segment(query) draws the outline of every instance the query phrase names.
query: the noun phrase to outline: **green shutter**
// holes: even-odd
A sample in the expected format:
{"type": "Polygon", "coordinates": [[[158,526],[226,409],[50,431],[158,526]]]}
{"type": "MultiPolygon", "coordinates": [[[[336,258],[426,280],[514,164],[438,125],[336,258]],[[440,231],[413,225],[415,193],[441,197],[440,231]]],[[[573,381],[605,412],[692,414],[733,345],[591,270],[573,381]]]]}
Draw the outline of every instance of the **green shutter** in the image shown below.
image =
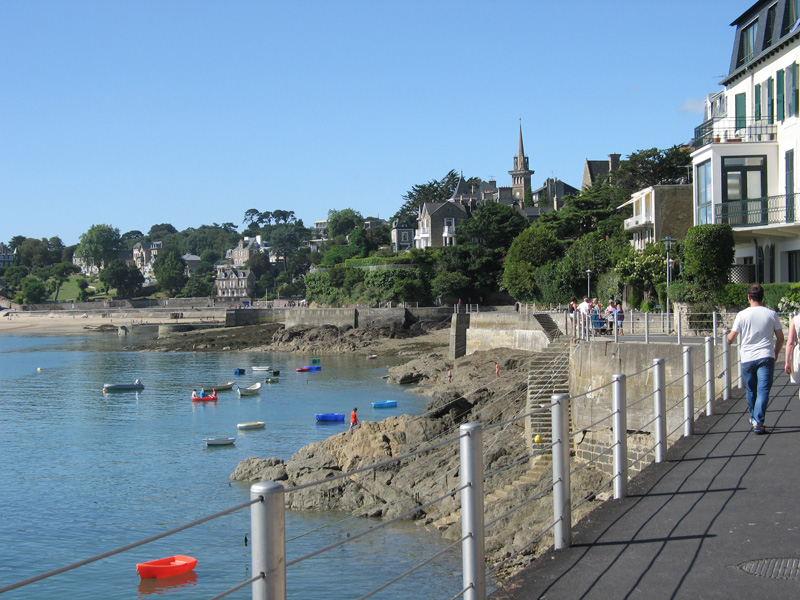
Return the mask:
{"type": "Polygon", "coordinates": [[[757,122],[762,119],[761,112],[761,84],[756,84],[754,93],[755,95],[754,100],[755,98],[754,117],[757,122]]]}
{"type": "Polygon", "coordinates": [[[746,124],[746,94],[735,94],[735,127],[737,130],[745,128],[746,124]]]}
{"type": "Polygon", "coordinates": [[[776,117],[778,121],[783,121],[785,117],[784,112],[784,70],[778,70],[776,76],[776,117]]]}
{"type": "Polygon", "coordinates": [[[774,80],[771,76],[767,81],[767,109],[768,123],[773,125],[774,121],[774,80]]]}

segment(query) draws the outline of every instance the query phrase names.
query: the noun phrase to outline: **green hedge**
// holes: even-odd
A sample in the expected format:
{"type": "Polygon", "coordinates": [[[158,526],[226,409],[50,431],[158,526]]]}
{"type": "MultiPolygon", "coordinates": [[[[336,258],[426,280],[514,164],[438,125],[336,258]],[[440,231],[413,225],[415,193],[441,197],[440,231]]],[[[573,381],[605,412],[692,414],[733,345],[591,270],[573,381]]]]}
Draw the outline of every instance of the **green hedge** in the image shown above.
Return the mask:
{"type": "Polygon", "coordinates": [[[351,258],[344,261],[345,266],[353,268],[365,267],[382,265],[401,264],[413,264],[414,262],[411,257],[369,257],[367,258],[351,258]]]}
{"type": "MultiPolygon", "coordinates": [[[[711,305],[729,308],[743,308],[748,305],[747,296],[748,284],[728,284],[715,289],[710,289],[700,286],[680,282],[671,284],[669,291],[670,301],[687,303],[691,305],[702,305],[704,309],[711,305]]],[[[778,310],[779,301],[790,293],[790,283],[774,283],[772,284],[763,284],[765,296],[764,305],[774,310],[778,310]]],[[[700,312],[708,312],[704,310],[700,312]]]]}

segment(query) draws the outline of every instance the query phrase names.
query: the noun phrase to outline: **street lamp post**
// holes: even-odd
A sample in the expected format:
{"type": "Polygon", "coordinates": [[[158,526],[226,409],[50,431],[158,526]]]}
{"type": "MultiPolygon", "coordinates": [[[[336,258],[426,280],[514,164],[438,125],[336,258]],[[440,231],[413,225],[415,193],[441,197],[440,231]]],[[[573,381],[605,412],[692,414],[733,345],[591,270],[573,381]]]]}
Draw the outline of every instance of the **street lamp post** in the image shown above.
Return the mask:
{"type": "Polygon", "coordinates": [[[590,299],[591,297],[590,285],[591,277],[591,273],[592,273],[591,269],[587,269],[586,271],[587,277],[587,295],[590,299]]]}
{"type": "Polygon", "coordinates": [[[667,290],[666,299],[667,334],[670,332],[669,309],[669,300],[668,291],[670,286],[672,261],[670,259],[670,255],[671,245],[678,240],[668,236],[660,240],[665,244],[667,257],[666,262],[667,267],[666,278],[666,288],[667,290]]]}

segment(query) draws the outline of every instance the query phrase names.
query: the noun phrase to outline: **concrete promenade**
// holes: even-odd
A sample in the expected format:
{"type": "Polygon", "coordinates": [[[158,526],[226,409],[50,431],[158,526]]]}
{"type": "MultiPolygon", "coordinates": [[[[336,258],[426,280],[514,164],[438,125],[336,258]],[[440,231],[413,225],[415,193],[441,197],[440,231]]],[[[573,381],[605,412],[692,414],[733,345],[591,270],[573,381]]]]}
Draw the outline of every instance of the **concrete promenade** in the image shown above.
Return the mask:
{"type": "MultiPolygon", "coordinates": [[[[731,401],[717,401],[714,417],[699,417],[693,437],[680,439],[669,451],[665,462],[650,466],[630,482],[628,497],[606,502],[573,528],[573,546],[560,552],[550,551],[490,596],[491,600],[566,599],[662,599],[745,598],[776,599],[800,597],[800,410],[798,389],[781,370],[776,376],[765,423],[770,434],[760,436],[751,433],[743,390],[734,388],[731,401]]],[[[784,365],[782,355],[775,367],[784,365]]]]}

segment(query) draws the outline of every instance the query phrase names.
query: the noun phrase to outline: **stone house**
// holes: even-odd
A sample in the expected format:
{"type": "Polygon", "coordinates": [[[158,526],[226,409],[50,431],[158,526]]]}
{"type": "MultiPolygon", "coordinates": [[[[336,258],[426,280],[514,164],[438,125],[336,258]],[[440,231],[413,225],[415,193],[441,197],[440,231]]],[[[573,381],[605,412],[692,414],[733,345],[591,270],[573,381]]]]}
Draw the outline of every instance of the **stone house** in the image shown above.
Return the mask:
{"type": "Polygon", "coordinates": [[[9,267],[13,266],[13,259],[15,252],[10,249],[6,244],[0,242],[0,267],[9,267]]]}
{"type": "Polygon", "coordinates": [[[147,242],[143,243],[137,242],[132,249],[132,257],[133,263],[146,280],[154,279],[153,265],[158,255],[159,251],[163,249],[163,241],[157,241],[155,242],[147,242]]]}
{"type": "Polygon", "coordinates": [[[216,298],[220,300],[233,300],[240,301],[250,299],[253,293],[255,285],[255,276],[250,269],[238,269],[227,266],[222,266],[217,268],[217,274],[215,282],[216,286],[216,298]]]}
{"type": "Polygon", "coordinates": [[[228,265],[236,267],[244,267],[252,257],[258,254],[264,253],[265,249],[262,244],[261,235],[253,237],[245,237],[239,241],[237,247],[227,250],[225,258],[228,265]]]}

